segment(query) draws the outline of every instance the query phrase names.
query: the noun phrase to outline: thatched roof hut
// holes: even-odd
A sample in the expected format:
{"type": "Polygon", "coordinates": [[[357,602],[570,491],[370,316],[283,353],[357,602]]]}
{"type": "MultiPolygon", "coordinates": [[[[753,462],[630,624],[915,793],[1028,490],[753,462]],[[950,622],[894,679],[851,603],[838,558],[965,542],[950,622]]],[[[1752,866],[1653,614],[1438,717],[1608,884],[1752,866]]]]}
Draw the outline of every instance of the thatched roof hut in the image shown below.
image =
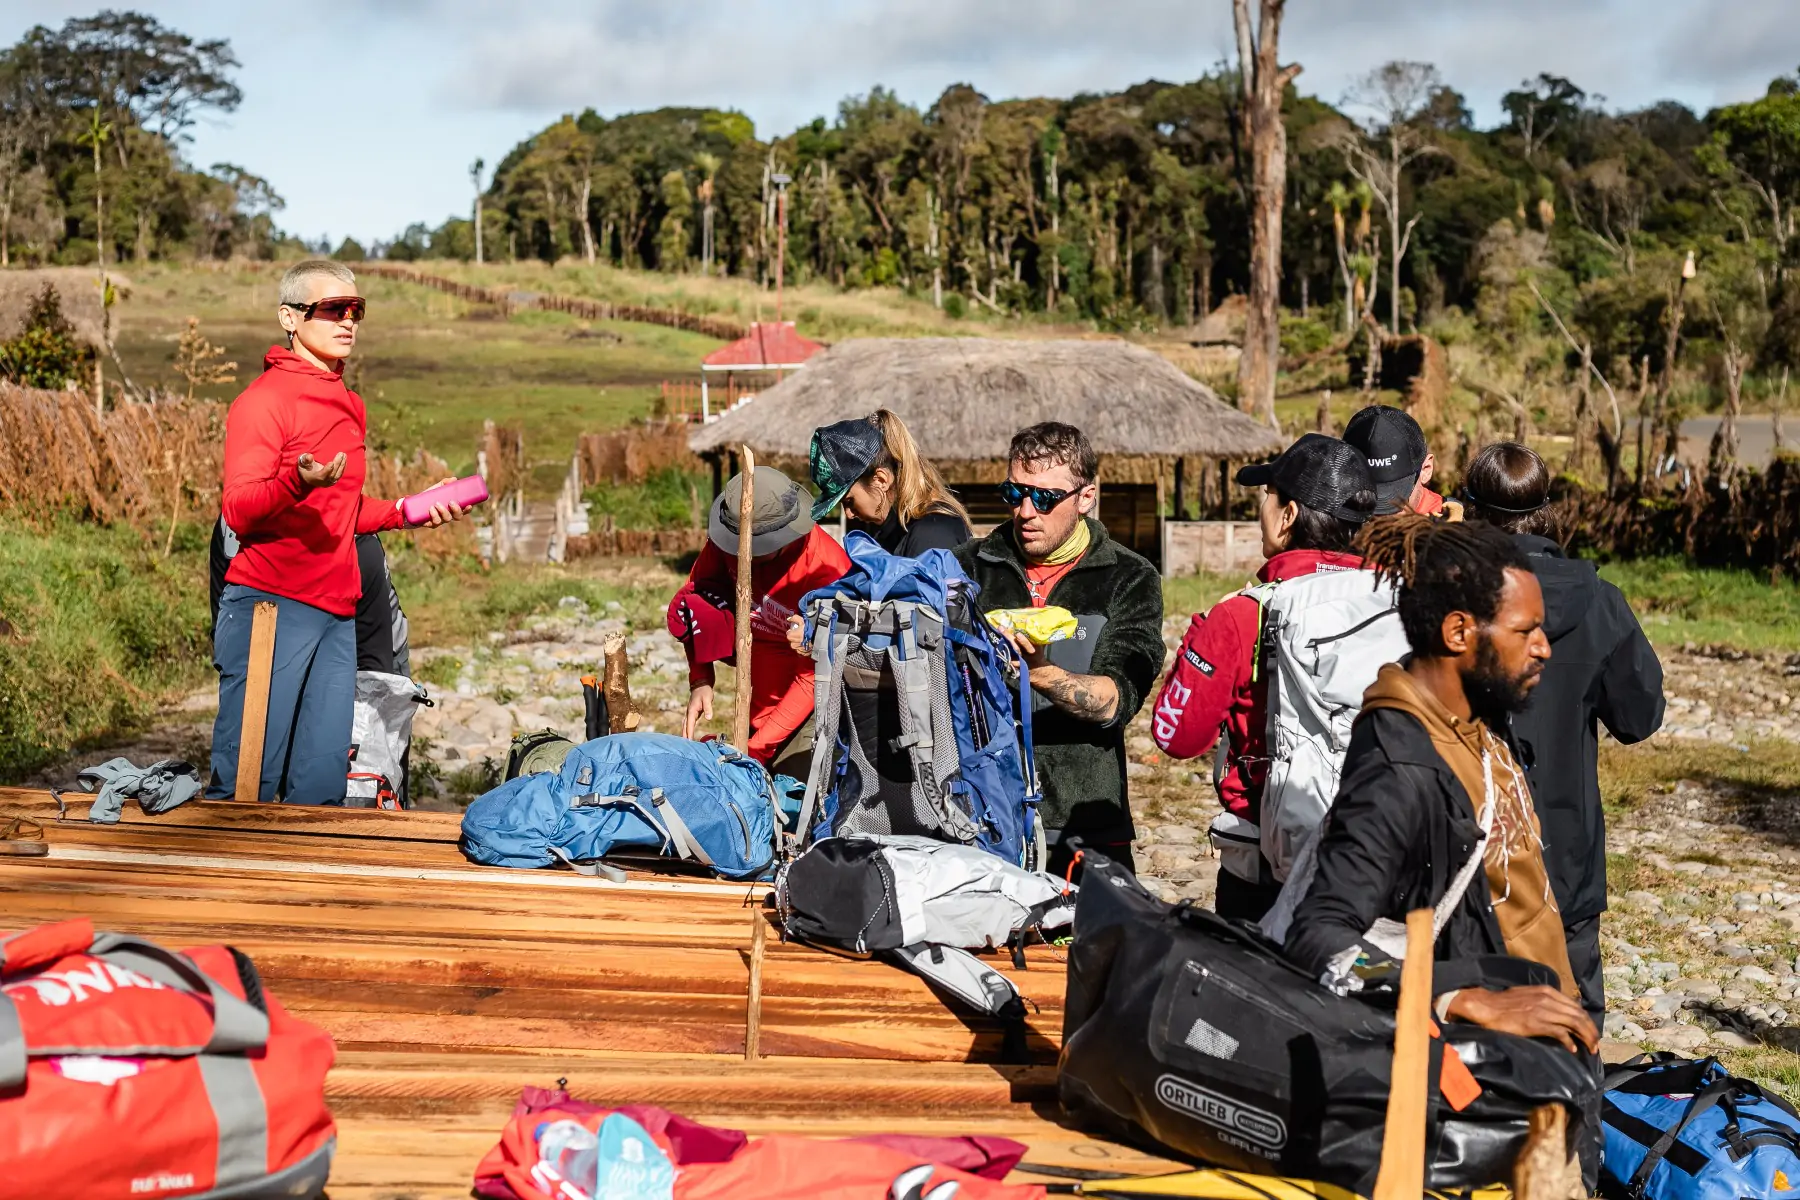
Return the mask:
{"type": "Polygon", "coordinates": [[[688,443],[696,455],[718,456],[745,442],[765,457],[804,463],[815,428],[885,406],[903,418],[926,456],[940,465],[1001,463],[1016,429],[1050,419],[1082,427],[1104,459],[1166,460],[1182,456],[1243,460],[1277,454],[1286,442],[1278,433],[1222,402],[1216,394],[1149,350],[1118,340],[1029,341],[979,338],[849,339],[812,358],[805,367],[752,401],[695,430],[688,443]]]}

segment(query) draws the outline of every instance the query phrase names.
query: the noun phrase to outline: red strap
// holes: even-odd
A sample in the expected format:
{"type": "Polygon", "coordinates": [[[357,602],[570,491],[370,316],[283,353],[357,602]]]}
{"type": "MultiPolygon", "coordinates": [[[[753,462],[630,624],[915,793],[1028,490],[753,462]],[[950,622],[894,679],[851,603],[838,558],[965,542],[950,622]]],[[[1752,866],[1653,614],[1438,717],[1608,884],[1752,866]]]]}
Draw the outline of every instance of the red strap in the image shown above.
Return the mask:
{"type": "Polygon", "coordinates": [[[71,955],[86,952],[92,945],[95,935],[92,919],[77,918],[39,926],[17,934],[0,942],[0,977],[17,974],[71,955]]]}

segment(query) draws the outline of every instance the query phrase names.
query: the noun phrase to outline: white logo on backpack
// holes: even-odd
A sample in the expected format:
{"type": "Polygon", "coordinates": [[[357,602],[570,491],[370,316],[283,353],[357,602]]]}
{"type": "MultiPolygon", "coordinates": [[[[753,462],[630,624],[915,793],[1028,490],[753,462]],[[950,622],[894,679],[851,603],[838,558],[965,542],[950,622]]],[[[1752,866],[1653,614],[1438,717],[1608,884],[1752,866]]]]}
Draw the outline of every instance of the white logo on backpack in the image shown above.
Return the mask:
{"type": "Polygon", "coordinates": [[[1373,571],[1358,569],[1316,573],[1248,590],[1262,606],[1258,668],[1268,679],[1266,736],[1269,761],[1260,808],[1260,847],[1277,880],[1285,881],[1300,847],[1320,825],[1336,794],[1353,722],[1360,711],[1364,692],[1373,684],[1382,665],[1400,660],[1409,650],[1396,606],[1396,594],[1391,581],[1377,582],[1373,571]]]}
{"type": "Polygon", "coordinates": [[[51,1007],[60,1007],[87,1000],[91,994],[109,994],[118,988],[163,989],[163,984],[140,973],[108,962],[94,961],[88,967],[58,972],[44,972],[31,978],[7,985],[5,993],[19,997],[29,988],[39,1002],[51,1007]]]}

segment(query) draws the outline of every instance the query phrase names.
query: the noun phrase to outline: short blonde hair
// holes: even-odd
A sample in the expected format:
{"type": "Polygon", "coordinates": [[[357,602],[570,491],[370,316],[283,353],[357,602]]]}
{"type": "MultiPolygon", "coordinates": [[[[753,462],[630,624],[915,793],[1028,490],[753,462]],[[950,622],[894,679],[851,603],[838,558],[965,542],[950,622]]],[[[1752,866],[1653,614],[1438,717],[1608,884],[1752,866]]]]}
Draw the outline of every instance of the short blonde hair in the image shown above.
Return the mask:
{"type": "Polygon", "coordinates": [[[313,277],[326,276],[355,288],[357,279],[351,269],[342,263],[326,259],[308,259],[297,263],[288,269],[281,278],[279,289],[279,304],[292,307],[302,306],[309,302],[309,282],[313,277]]]}

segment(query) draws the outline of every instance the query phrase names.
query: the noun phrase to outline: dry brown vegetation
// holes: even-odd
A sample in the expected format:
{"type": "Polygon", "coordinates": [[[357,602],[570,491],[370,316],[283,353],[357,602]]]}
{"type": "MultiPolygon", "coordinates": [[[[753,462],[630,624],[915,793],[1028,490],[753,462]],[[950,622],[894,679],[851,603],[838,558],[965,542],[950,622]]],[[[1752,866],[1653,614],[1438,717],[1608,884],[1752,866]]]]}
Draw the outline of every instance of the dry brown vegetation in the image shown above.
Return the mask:
{"type": "Polygon", "coordinates": [[[153,404],[127,404],[99,416],[85,393],[41,391],[0,383],[0,460],[8,465],[0,474],[0,505],[38,517],[71,510],[99,522],[123,521],[140,527],[169,520],[172,512],[216,510],[221,468],[224,406],[207,402],[169,401],[153,404]]]}

